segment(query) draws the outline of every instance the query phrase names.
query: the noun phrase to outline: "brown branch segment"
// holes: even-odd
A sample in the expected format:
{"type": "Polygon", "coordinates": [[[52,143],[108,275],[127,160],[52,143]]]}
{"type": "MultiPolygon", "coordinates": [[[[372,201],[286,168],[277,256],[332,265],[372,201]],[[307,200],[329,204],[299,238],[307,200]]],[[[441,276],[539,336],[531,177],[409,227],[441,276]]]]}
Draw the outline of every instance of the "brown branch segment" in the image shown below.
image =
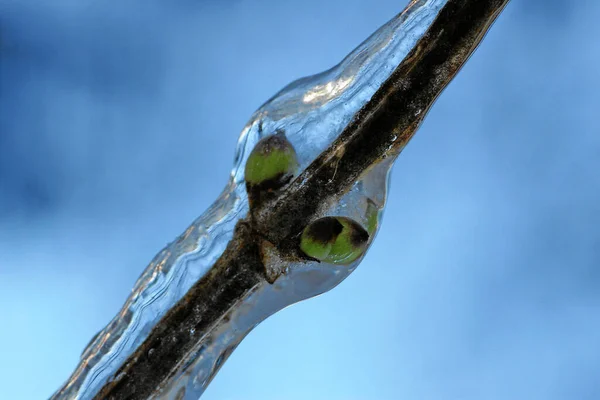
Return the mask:
{"type": "Polygon", "coordinates": [[[264,280],[264,269],[260,259],[258,243],[246,223],[240,222],[236,227],[234,240],[230,242],[224,253],[206,275],[191,288],[188,292],[161,320],[145,340],[117,371],[111,381],[104,386],[94,398],[98,400],[105,399],[115,400],[136,399],[147,399],[167,379],[177,366],[218,320],[226,316],[228,311],[242,298],[264,280]]]}

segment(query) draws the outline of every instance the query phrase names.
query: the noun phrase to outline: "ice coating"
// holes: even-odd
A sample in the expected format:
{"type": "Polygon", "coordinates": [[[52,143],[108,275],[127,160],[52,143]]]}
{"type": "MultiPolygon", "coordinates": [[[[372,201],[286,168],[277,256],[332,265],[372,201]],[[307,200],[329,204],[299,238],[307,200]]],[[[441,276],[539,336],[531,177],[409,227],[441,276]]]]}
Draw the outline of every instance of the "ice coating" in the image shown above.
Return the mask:
{"type": "Polygon", "coordinates": [[[423,35],[447,0],[413,0],[405,10],[380,28],[334,67],[322,73],[296,80],[277,93],[256,111],[242,132],[236,151],[236,166],[231,173],[237,184],[243,182],[243,170],[244,162],[258,140],[265,135],[274,133],[278,129],[283,129],[295,148],[302,168],[306,167],[319,154],[335,139],[354,117],[356,113],[369,99],[400,63],[423,35]]]}
{"type": "MultiPolygon", "coordinates": [[[[249,209],[244,184],[244,168],[247,157],[260,138],[282,129],[298,153],[301,170],[329,146],[420,39],[447,0],[413,1],[407,9],[378,30],[335,67],[323,73],[295,81],[283,89],[257,110],[241,133],[236,150],[235,163],[230,181],[216,202],[178,238],[159,253],[140,276],[122,310],[87,346],[74,373],[52,399],[91,399],[144,339],[165,314],[214,264],[231,240],[236,223],[247,215],[249,209]]],[[[282,264],[273,254],[272,267],[287,271],[274,283],[258,285],[230,311],[228,318],[218,322],[179,366],[178,371],[153,398],[160,399],[197,399],[230,353],[252,328],[270,315],[290,304],[324,292],[336,286],[356,268],[360,259],[348,266],[336,266],[324,264],[282,264]]],[[[334,203],[324,205],[321,214],[347,216],[367,227],[372,219],[374,206],[376,220],[380,218],[385,204],[388,176],[393,160],[389,159],[371,167],[352,188],[334,203]]],[[[374,237],[379,224],[375,224],[370,240],[374,237]]]]}
{"type": "Polygon", "coordinates": [[[160,319],[212,265],[214,261],[221,255],[227,243],[231,239],[236,222],[248,212],[245,190],[230,182],[214,204],[201,216],[192,223],[184,233],[157,254],[136,282],[129,297],[121,310],[109,324],[95,336],[82,353],[80,363],[70,378],[60,390],[55,393],[51,399],[87,399],[92,397],[122,363],[145,338],[153,327],[160,319]]]}
{"type": "MultiPolygon", "coordinates": [[[[252,329],[269,316],[289,305],[325,292],[336,286],[353,272],[359,264],[362,257],[348,265],[337,265],[322,263],[283,263],[274,255],[268,267],[275,269],[286,269],[284,273],[272,284],[265,282],[257,286],[244,298],[212,329],[186,358],[182,360],[176,374],[152,399],[187,400],[195,400],[199,398],[229,355],[252,329]]],[[[386,196],[388,177],[393,160],[388,159],[374,167],[346,194],[342,196],[340,202],[334,207],[328,209],[323,215],[341,215],[353,218],[364,226],[368,227],[369,203],[376,205],[375,213],[377,218],[381,218],[386,196]]]]}

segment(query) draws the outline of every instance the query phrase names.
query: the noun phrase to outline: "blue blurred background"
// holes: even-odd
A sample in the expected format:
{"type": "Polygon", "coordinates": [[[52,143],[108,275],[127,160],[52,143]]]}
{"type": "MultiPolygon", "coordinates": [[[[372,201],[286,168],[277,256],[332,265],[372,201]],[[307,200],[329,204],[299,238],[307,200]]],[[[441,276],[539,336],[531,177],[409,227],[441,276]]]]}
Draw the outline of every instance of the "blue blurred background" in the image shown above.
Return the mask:
{"type": "MultiPolygon", "coordinates": [[[[600,399],[600,140],[597,115],[600,104],[598,1],[513,0],[470,61],[434,106],[422,128],[398,160],[393,172],[388,206],[380,234],[359,269],[334,291],[279,312],[253,331],[219,373],[202,399],[455,400],[592,400],[600,399]]],[[[87,341],[117,313],[137,277],[157,251],[177,235],[216,198],[227,180],[237,136],[254,110],[289,81],[330,68],[407,3],[383,0],[280,1],[272,0],[122,0],[114,3],[89,0],[0,0],[0,399],[45,399],[71,374],[87,341]]]]}

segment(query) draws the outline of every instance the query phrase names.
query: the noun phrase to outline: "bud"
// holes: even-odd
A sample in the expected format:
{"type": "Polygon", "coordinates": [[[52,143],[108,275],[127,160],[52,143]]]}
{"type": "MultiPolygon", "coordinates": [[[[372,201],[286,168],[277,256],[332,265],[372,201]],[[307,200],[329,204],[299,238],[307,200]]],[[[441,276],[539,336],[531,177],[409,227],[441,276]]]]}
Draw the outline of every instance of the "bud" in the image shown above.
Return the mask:
{"type": "Polygon", "coordinates": [[[369,234],[360,224],[346,217],[324,217],[313,222],[306,227],[301,235],[300,248],[305,254],[320,261],[328,263],[345,265],[351,263],[361,256],[365,252],[367,243],[369,238],[369,234]]]}
{"type": "Polygon", "coordinates": [[[256,145],[249,156],[245,166],[245,178],[248,191],[270,191],[278,189],[290,181],[298,168],[298,164],[296,152],[291,144],[287,139],[282,130],[275,134],[261,139],[256,145]]]}

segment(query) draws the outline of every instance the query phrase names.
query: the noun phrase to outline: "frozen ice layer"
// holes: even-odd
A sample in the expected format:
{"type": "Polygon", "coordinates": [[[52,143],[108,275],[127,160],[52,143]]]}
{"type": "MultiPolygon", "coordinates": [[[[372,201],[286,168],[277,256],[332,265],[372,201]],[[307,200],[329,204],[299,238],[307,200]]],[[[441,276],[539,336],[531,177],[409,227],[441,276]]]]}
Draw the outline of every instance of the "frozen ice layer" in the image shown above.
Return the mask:
{"type": "MultiPolygon", "coordinates": [[[[365,253],[347,249],[355,239],[352,232],[359,232],[361,246],[368,248],[377,233],[385,206],[389,173],[399,151],[387,152],[364,167],[352,182],[336,192],[317,199],[315,209],[304,215],[305,207],[287,221],[265,221],[266,216],[293,214],[293,195],[285,197],[288,192],[300,193],[320,171],[314,164],[321,159],[331,167],[330,182],[339,182],[338,162],[346,156],[344,145],[339,145],[340,136],[351,124],[360,125],[365,105],[378,106],[376,96],[409,55],[416,60],[427,51],[416,47],[441,14],[451,6],[452,10],[471,9],[460,15],[475,16],[472,31],[467,30],[471,22],[458,21],[452,34],[438,28],[439,41],[463,34],[466,44],[458,44],[456,57],[448,64],[440,65],[429,96],[401,111],[419,118],[410,126],[414,131],[437,95],[466,59],[507,0],[483,0],[477,5],[471,0],[412,0],[405,10],[382,27],[352,52],[338,65],[325,72],[295,81],[276,94],[257,110],[243,129],[237,146],[231,178],[217,201],[180,236],[153,259],[136,283],[122,310],[87,346],[74,373],[51,399],[198,399],[227,358],[249,331],[270,315],[291,304],[327,291],[339,284],[358,266],[365,253]],[[302,230],[283,237],[278,234],[306,216],[341,222],[331,226],[331,247],[307,251],[320,257],[308,257],[296,246],[302,230]],[[253,156],[254,164],[272,163],[267,170],[247,169],[247,160],[259,141],[275,135],[292,145],[293,160],[266,153],[253,156]],[[264,195],[250,205],[248,194],[252,187],[261,189],[264,195]],[[277,181],[277,186],[263,184],[268,178],[277,181]],[[282,229],[260,230],[266,226],[275,227],[279,223],[282,229]],[[250,186],[246,180],[248,170],[252,174],[250,186]],[[337,142],[336,152],[330,151],[337,142]]],[[[411,83],[400,80],[394,84],[409,87],[411,83]]],[[[443,64],[452,54],[436,58],[443,64]]]]}

